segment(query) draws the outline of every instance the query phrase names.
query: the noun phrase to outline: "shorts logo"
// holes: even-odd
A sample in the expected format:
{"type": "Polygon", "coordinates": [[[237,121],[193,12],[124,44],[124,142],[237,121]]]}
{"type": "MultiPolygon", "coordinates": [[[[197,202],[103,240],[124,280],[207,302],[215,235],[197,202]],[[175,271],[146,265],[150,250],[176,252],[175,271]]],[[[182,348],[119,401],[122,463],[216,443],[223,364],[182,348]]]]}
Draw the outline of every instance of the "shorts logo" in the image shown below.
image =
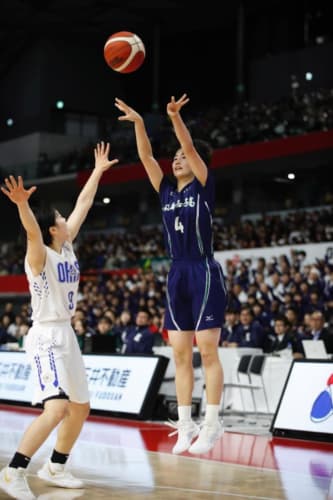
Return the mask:
{"type": "Polygon", "coordinates": [[[52,372],[48,372],[42,375],[42,380],[45,385],[47,385],[53,382],[54,377],[53,376],[52,372]]]}
{"type": "Polygon", "coordinates": [[[214,320],[214,316],[212,315],[208,315],[205,317],[205,321],[213,321],[214,320]]]}
{"type": "Polygon", "coordinates": [[[311,420],[316,423],[321,422],[326,420],[333,415],[333,372],[327,382],[326,387],[323,391],[319,393],[313,404],[310,415],[311,420]]]}

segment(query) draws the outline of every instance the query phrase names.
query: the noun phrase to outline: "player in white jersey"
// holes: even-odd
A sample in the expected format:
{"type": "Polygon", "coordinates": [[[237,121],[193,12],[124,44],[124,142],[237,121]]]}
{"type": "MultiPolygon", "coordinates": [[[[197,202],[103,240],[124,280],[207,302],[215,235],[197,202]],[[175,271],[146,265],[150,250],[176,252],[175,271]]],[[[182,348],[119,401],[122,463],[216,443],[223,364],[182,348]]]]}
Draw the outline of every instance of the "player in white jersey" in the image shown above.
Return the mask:
{"type": "Polygon", "coordinates": [[[16,452],[9,463],[0,473],[0,487],[11,496],[20,500],[36,498],[29,487],[24,474],[31,458],[46,440],[52,431],[59,425],[55,446],[51,458],[38,472],[38,476],[52,485],[68,488],[82,488],[84,484],[65,469],[67,459],[81,431],[84,422],[89,414],[89,392],[83,360],[75,334],[71,325],[71,319],[75,311],[80,274],[78,262],[73,251],[72,244],[93,203],[102,173],[118,162],[117,158],[111,161],[108,159],[110,146],[102,142],[95,147],[95,167],[77,199],[74,209],[67,220],[55,209],[51,209],[49,214],[37,219],[29,206],[29,199],[36,189],[35,185],[28,189],[24,188],[22,177],[9,176],[1,190],[17,207],[20,219],[27,235],[27,247],[25,259],[25,268],[31,294],[32,324],[27,337],[26,348],[35,376],[35,386],[32,404],[41,403],[44,411],[26,429],[16,452]]]}

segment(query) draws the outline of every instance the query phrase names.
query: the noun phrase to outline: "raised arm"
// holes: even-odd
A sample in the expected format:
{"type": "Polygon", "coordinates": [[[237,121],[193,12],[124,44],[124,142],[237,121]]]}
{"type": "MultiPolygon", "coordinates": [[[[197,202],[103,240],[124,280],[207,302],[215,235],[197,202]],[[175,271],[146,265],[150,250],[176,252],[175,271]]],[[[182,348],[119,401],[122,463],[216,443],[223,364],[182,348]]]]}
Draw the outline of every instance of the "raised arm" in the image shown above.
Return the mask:
{"type": "Polygon", "coordinates": [[[194,146],[191,135],[180,114],[180,111],[183,106],[189,102],[189,99],[185,93],[181,98],[176,101],[174,96],[172,96],[170,101],[167,105],[167,113],[171,120],[177,139],[194,175],[202,185],[206,184],[208,172],[207,167],[194,146]]]}
{"type": "Polygon", "coordinates": [[[142,116],[120,99],[116,98],[115,101],[115,106],[125,114],[118,117],[118,121],[130,121],[134,123],[135,134],[138,153],[140,159],[146,171],[152,185],[157,192],[159,191],[161,181],[163,177],[163,171],[153,155],[151,144],[148,136],[142,116]]]}
{"type": "Polygon", "coordinates": [[[71,236],[71,240],[73,241],[77,235],[93,203],[102,174],[112,166],[118,163],[118,159],[108,160],[110,148],[109,142],[105,145],[103,141],[97,144],[94,150],[95,162],[95,166],[89,178],[80,193],[77,200],[73,211],[67,221],[69,231],[71,236]]]}
{"type": "Polygon", "coordinates": [[[28,201],[30,197],[36,190],[36,186],[32,186],[29,190],[24,188],[22,177],[20,175],[16,180],[14,176],[10,175],[5,181],[6,187],[1,187],[1,191],[15,204],[16,204],[21,222],[27,234],[27,249],[26,254],[28,262],[34,275],[38,275],[42,270],[45,263],[46,251],[39,225],[31,209],[28,201]]]}

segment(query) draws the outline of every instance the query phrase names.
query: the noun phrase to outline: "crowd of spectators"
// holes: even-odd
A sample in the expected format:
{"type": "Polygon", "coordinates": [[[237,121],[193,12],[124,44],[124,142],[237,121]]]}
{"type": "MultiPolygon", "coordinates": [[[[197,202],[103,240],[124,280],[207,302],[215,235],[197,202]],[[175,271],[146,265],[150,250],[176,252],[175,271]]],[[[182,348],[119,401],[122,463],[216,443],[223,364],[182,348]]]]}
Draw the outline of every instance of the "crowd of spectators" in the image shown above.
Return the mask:
{"type": "MultiPolygon", "coordinates": [[[[319,89],[307,92],[301,92],[294,89],[290,95],[276,102],[259,104],[246,101],[235,104],[230,108],[224,109],[216,107],[202,110],[196,108],[187,115],[186,120],[193,137],[199,138],[209,141],[214,149],[226,148],[243,144],[270,140],[309,133],[309,132],[333,129],[333,89],[319,89]]],[[[44,152],[40,156],[37,171],[37,177],[44,177],[75,172],[92,168],[92,159],[93,143],[88,143],[84,148],[70,152],[56,158],[50,158],[44,152]]],[[[112,155],[120,159],[121,163],[130,163],[138,161],[133,128],[119,122],[113,117],[101,135],[111,142],[112,155]]],[[[172,157],[177,146],[170,122],[164,113],[147,115],[146,120],[154,151],[156,157],[172,157]]]]}
{"type": "MultiPolygon", "coordinates": [[[[328,352],[333,354],[333,263],[328,257],[306,265],[303,256],[293,251],[289,256],[282,254],[268,260],[264,258],[228,260],[225,271],[228,292],[228,304],[225,323],[222,330],[220,342],[221,346],[259,347],[265,352],[275,352],[289,348],[295,358],[304,356],[302,339],[323,339],[328,352]]],[[[167,333],[163,327],[164,306],[167,269],[162,267],[157,270],[139,268],[131,271],[107,272],[84,276],[81,281],[78,305],[72,324],[83,352],[151,353],[155,345],[163,345],[168,343],[167,333]],[[108,337],[106,343],[99,342],[100,337],[108,337]]],[[[1,343],[11,342],[15,336],[21,344],[30,322],[29,304],[23,304],[18,312],[14,313],[13,304],[8,303],[1,317],[1,343]],[[10,335],[10,340],[5,340],[5,335],[10,335]]]]}
{"type": "MultiPolygon", "coordinates": [[[[332,206],[311,210],[297,210],[279,214],[259,216],[253,220],[249,219],[239,220],[238,224],[225,225],[221,219],[214,220],[215,251],[236,250],[250,248],[257,248],[333,241],[333,210],[332,206]]],[[[162,227],[146,227],[131,233],[122,231],[97,233],[93,234],[83,232],[81,238],[76,245],[76,250],[79,257],[82,273],[91,269],[104,270],[125,269],[149,265],[152,259],[157,260],[167,259],[163,238],[162,227]]],[[[0,247],[0,275],[23,273],[24,245],[18,241],[2,243],[0,247]]]]}

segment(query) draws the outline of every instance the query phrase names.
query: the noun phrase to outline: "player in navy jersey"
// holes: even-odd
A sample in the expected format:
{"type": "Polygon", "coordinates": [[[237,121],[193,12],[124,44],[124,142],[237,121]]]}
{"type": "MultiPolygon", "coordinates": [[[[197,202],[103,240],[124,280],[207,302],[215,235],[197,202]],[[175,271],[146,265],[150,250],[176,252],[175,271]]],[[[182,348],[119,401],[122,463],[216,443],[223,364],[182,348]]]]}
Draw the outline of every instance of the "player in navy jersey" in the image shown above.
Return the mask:
{"type": "Polygon", "coordinates": [[[77,199],[74,209],[67,220],[55,209],[50,209],[50,213],[36,218],[29,205],[29,199],[37,187],[24,188],[22,177],[9,176],[1,190],[17,207],[20,219],[27,236],[27,248],[25,258],[25,268],[31,296],[32,316],[32,324],[26,339],[26,351],[33,369],[34,383],[33,404],[40,403],[43,407],[42,413],[28,426],[10,463],[0,471],[0,487],[12,497],[24,500],[36,498],[30,489],[25,476],[25,472],[31,458],[42,445],[54,429],[58,426],[56,444],[51,457],[37,473],[40,478],[52,485],[64,488],[82,488],[84,484],[65,469],[65,464],[89,413],[89,390],[83,360],[71,321],[75,312],[80,275],[79,265],[73,250],[72,244],[93,203],[99,182],[103,172],[119,161],[108,159],[110,145],[102,142],[95,147],[95,167],[77,199]]]}
{"type": "Polygon", "coordinates": [[[167,106],[167,113],[171,121],[180,146],[173,159],[172,166],[175,183],[168,179],[154,157],[143,119],[137,112],[120,99],[115,98],[115,106],[123,113],[118,120],[127,120],[134,123],[138,155],[143,164],[153,187],[159,193],[164,227],[165,242],[171,261],[171,266],[168,274],[165,323],[173,350],[176,368],[176,389],[178,408],[178,422],[173,424],[179,437],[172,451],[177,454],[186,451],[196,454],[207,453],[223,433],[223,427],[218,417],[223,386],[223,371],[218,354],[218,346],[226,303],[226,289],[221,266],[214,258],[212,225],[215,199],[213,175],[208,169],[211,153],[209,145],[203,141],[193,141],[180,113],[181,108],[190,100],[185,93],[178,101],[173,96],[167,106]],[[194,381],[193,376],[192,357],[194,335],[201,354],[205,377],[207,400],[205,418],[200,428],[192,419],[191,412],[192,394],[194,381]]]}

